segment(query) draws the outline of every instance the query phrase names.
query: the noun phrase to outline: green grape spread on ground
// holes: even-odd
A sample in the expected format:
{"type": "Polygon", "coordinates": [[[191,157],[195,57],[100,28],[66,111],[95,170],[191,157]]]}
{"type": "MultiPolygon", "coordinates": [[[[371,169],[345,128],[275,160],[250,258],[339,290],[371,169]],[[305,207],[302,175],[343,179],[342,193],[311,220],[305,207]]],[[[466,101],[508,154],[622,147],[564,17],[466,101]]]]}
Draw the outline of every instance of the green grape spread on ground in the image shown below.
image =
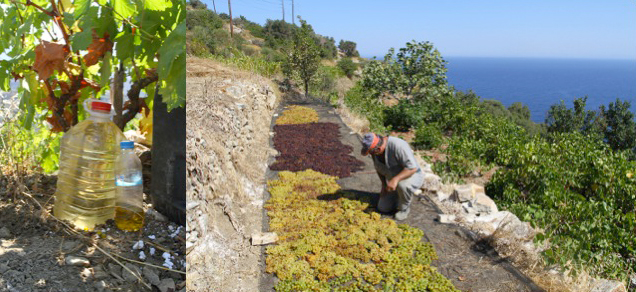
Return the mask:
{"type": "Polygon", "coordinates": [[[279,291],[457,291],[449,280],[440,274],[429,264],[438,257],[432,245],[422,241],[423,231],[382,217],[376,212],[365,212],[369,205],[352,194],[339,191],[338,178],[310,170],[300,172],[280,171],[279,179],[267,182],[271,198],[265,206],[270,218],[270,229],[280,235],[278,244],[267,248],[266,271],[275,274],[280,280],[275,288],[279,291]]]}
{"type": "Polygon", "coordinates": [[[300,124],[316,122],[320,119],[316,111],[312,109],[307,107],[299,106],[291,105],[293,106],[289,106],[289,109],[285,110],[282,115],[276,120],[276,124],[280,125],[283,124],[300,124]]]}

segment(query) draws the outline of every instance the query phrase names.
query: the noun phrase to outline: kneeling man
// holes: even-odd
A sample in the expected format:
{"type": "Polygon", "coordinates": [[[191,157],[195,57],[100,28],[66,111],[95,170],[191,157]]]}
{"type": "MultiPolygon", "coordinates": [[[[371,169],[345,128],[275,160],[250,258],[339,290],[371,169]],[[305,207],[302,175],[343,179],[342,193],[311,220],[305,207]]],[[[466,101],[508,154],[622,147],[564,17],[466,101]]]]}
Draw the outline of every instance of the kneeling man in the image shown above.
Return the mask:
{"type": "Polygon", "coordinates": [[[407,218],[409,213],[409,207],[415,192],[420,189],[423,183],[423,174],[415,158],[412,150],[407,142],[397,137],[383,137],[374,133],[368,133],[364,135],[362,143],[362,155],[366,156],[370,153],[373,160],[375,169],[382,183],[382,188],[380,194],[380,199],[377,207],[378,211],[385,213],[396,211],[395,220],[403,220],[407,218]]]}

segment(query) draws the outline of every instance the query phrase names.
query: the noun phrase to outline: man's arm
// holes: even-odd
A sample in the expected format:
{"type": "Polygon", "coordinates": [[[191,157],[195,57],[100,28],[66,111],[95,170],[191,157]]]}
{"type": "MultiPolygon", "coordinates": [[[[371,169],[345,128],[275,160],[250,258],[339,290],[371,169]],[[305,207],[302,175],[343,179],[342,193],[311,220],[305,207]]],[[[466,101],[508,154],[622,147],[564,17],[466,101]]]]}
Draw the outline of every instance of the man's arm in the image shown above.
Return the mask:
{"type": "Polygon", "coordinates": [[[401,172],[390,180],[386,186],[387,191],[395,191],[399,182],[405,179],[407,179],[415,173],[416,173],[418,169],[417,168],[409,169],[408,168],[404,168],[401,172]]]}

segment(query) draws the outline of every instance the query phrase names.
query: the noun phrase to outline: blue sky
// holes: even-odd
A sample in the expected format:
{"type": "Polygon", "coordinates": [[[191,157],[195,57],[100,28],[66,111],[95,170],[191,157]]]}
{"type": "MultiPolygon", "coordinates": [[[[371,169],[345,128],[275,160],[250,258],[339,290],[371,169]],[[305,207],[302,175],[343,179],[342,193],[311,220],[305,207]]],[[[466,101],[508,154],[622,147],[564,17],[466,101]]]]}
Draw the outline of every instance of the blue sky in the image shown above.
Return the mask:
{"type": "MultiPolygon", "coordinates": [[[[636,59],[636,0],[601,1],[597,0],[560,0],[556,1],[498,0],[481,1],[469,0],[382,1],[372,0],[363,1],[295,0],[295,13],[309,22],[317,33],[333,37],[338,41],[342,39],[355,41],[362,56],[383,56],[390,47],[400,48],[409,40],[431,41],[440,51],[444,57],[513,57],[619,59],[636,59]]],[[[232,0],[233,17],[243,16],[262,25],[268,19],[282,19],[281,0],[232,0]]],[[[217,13],[228,13],[228,2],[224,0],[215,0],[217,13]]],[[[291,0],[285,0],[285,20],[291,21],[291,0]]],[[[213,10],[212,0],[202,0],[213,10]]]]}

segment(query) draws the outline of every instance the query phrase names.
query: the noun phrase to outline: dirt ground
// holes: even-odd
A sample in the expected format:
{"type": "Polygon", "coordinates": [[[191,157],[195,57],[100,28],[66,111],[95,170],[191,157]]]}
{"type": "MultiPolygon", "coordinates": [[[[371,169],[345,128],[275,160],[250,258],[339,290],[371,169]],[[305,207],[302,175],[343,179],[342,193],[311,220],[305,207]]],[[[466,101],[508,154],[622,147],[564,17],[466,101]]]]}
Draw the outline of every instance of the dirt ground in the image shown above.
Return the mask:
{"type": "MultiPolygon", "coordinates": [[[[458,226],[443,224],[436,222],[437,214],[441,213],[433,203],[425,197],[417,197],[412,203],[409,218],[403,222],[424,231],[424,240],[432,243],[436,249],[439,259],[433,263],[443,275],[450,279],[457,288],[463,291],[543,291],[532,280],[521,273],[505,259],[499,257],[493,249],[486,245],[474,241],[470,235],[469,231],[458,226]]],[[[316,109],[320,116],[319,122],[330,122],[340,124],[340,133],[342,142],[355,148],[352,154],[365,163],[364,169],[347,178],[338,181],[342,189],[357,193],[362,196],[371,196],[376,203],[381,185],[373,167],[371,159],[360,155],[360,136],[346,126],[332,108],[317,101],[292,102],[316,109]]],[[[260,280],[260,291],[272,291],[277,280],[275,276],[264,272],[264,261],[261,261],[263,275],[260,280]]],[[[270,170],[267,174],[268,179],[276,178],[276,173],[270,170]]],[[[267,230],[267,216],[264,211],[264,230],[267,230]]],[[[288,104],[281,104],[279,113],[282,108],[288,104]]],[[[265,199],[270,198],[266,192],[265,199]]],[[[390,216],[393,214],[385,214],[382,216],[390,216]]]]}
{"type": "Polygon", "coordinates": [[[0,176],[0,291],[185,291],[185,228],[169,222],[161,215],[151,210],[146,214],[146,224],[140,232],[124,232],[117,229],[112,222],[96,227],[94,231],[74,233],[46,213],[52,212],[57,176],[35,174],[24,178],[18,184],[15,177],[0,176]],[[22,191],[16,192],[15,185],[24,185],[22,191]],[[173,271],[165,270],[169,266],[173,271]],[[100,251],[98,247],[110,255],[100,251]]]}

